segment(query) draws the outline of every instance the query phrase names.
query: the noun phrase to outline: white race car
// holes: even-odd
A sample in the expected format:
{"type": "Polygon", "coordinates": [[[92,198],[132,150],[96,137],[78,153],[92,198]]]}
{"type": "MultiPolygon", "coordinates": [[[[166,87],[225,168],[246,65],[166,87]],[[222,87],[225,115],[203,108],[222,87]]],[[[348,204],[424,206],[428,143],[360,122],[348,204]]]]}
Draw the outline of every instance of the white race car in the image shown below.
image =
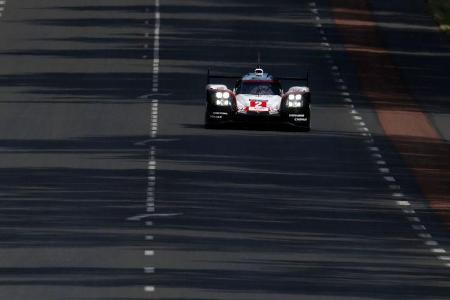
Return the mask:
{"type": "Polygon", "coordinates": [[[310,131],[310,107],[311,97],[310,90],[308,86],[292,86],[284,93],[280,80],[293,81],[305,81],[308,85],[309,79],[308,74],[305,78],[279,77],[274,77],[268,73],[264,73],[263,69],[257,68],[254,72],[244,75],[243,77],[212,75],[208,69],[206,92],[207,91],[206,103],[205,124],[205,128],[216,128],[227,124],[239,122],[271,122],[286,123],[300,130],[306,131],[310,131]],[[237,80],[233,89],[229,89],[225,84],[210,84],[211,78],[232,79],[237,80]]]}

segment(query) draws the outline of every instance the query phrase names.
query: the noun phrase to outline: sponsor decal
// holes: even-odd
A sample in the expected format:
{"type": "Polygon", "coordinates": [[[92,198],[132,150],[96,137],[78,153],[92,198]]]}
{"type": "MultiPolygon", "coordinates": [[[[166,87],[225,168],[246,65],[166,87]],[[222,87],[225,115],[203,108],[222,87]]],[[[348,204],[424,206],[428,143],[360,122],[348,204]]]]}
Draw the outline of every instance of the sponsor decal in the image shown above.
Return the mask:
{"type": "Polygon", "coordinates": [[[307,118],[294,118],[295,123],[296,122],[301,121],[307,121],[307,118]]]}
{"type": "Polygon", "coordinates": [[[248,107],[248,111],[259,112],[268,112],[269,110],[269,108],[267,106],[267,100],[254,100],[250,99],[250,106],[248,107]]]}
{"type": "Polygon", "coordinates": [[[226,112],[213,112],[214,115],[228,115],[228,113],[226,112]]]}
{"type": "Polygon", "coordinates": [[[300,118],[304,117],[304,114],[289,114],[289,117],[302,117],[300,118]]]}

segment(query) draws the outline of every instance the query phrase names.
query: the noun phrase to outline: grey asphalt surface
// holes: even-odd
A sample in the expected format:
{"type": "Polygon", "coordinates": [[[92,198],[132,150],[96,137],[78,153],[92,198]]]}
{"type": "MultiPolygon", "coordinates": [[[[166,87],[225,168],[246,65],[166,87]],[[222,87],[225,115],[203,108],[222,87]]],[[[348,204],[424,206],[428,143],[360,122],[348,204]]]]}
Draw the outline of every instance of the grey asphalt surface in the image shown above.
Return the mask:
{"type": "MultiPolygon", "coordinates": [[[[143,44],[153,44],[153,17],[154,1],[131,0],[71,1],[20,1],[8,2],[0,22],[0,193],[0,299],[243,299],[448,299],[450,294],[450,271],[418,238],[384,182],[334,83],[314,20],[307,1],[260,1],[162,0],[161,7],[160,93],[151,95],[152,65],[152,49],[143,44]],[[312,74],[313,110],[312,131],[308,133],[288,132],[280,129],[249,127],[219,130],[203,129],[205,71],[209,66],[225,74],[240,74],[254,67],[257,50],[261,50],[265,70],[291,77],[309,68],[312,74]],[[126,218],[146,213],[148,147],[156,147],[157,172],[156,216],[152,228],[126,218]],[[158,139],[148,140],[152,97],[160,99],[158,139]],[[156,287],[153,293],[143,292],[147,284],[156,287]],[[145,274],[143,268],[155,267],[155,274],[145,274]],[[156,251],[153,257],[143,256],[147,249],[156,251]],[[155,241],[144,240],[151,233],[155,241]]],[[[355,70],[330,19],[327,0],[317,1],[333,50],[332,54],[363,117],[408,199],[416,204],[418,213],[442,247],[449,249],[448,235],[425,203],[411,174],[383,135],[372,107],[360,93],[355,70]]],[[[428,78],[417,92],[433,96],[430,106],[440,132],[448,137],[448,88],[443,66],[449,61],[446,55],[415,59],[395,53],[404,66],[416,62],[430,73],[440,74],[435,86],[428,78]]],[[[416,52],[418,43],[405,34],[404,43],[388,44],[404,35],[386,25],[387,45],[416,52]]],[[[448,46],[437,32],[423,30],[423,38],[439,37],[440,42],[428,43],[427,51],[443,52],[448,46]]],[[[375,8],[383,12],[380,19],[399,14],[403,6],[382,1],[375,8]]],[[[410,15],[420,17],[419,5],[410,15]]],[[[424,18],[425,26],[432,26],[432,19],[424,18]]],[[[408,83],[418,80],[412,71],[408,83]]]]}

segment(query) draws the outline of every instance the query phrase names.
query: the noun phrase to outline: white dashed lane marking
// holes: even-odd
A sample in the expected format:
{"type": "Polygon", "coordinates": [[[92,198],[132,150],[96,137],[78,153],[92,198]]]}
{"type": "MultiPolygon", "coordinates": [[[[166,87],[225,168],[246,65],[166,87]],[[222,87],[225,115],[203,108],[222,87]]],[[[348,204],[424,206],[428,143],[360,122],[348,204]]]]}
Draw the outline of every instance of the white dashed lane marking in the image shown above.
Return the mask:
{"type": "Polygon", "coordinates": [[[145,286],[144,290],[146,291],[144,292],[154,292],[155,291],[155,287],[153,286],[145,286]]]}
{"type": "Polygon", "coordinates": [[[420,233],[417,235],[421,238],[426,239],[432,238],[432,235],[428,233],[420,233]]]}
{"type": "MultiPolygon", "coordinates": [[[[348,89],[342,77],[338,66],[333,59],[330,51],[334,51],[321,21],[320,10],[315,2],[309,3],[311,13],[313,14],[315,22],[315,27],[317,28],[321,38],[320,44],[323,50],[328,51],[324,55],[326,60],[330,67],[334,82],[336,83],[336,89],[339,90],[344,102],[349,109],[349,113],[354,121],[358,121],[353,123],[364,138],[364,143],[369,144],[375,144],[375,140],[373,139],[369,129],[361,116],[352,103],[348,89]]],[[[432,235],[428,233],[426,226],[422,224],[422,220],[415,216],[416,213],[409,201],[402,200],[398,201],[397,199],[396,203],[401,209],[406,216],[411,225],[411,228],[418,232],[418,237],[424,240],[424,244],[429,247],[431,252],[437,254],[443,254],[447,251],[442,248],[433,248],[440,244],[436,241],[432,239],[432,235]]],[[[380,153],[379,147],[375,146],[371,146],[367,148],[370,153],[383,179],[389,183],[388,188],[397,191],[391,194],[393,199],[405,198],[405,196],[401,189],[400,185],[394,184],[398,180],[393,176],[387,176],[391,172],[387,162],[380,153]]],[[[440,260],[450,261],[450,256],[437,256],[436,258],[440,260]]],[[[446,263],[445,266],[450,267],[450,263],[446,263]]]]}
{"type": "MultiPolygon", "coordinates": [[[[157,161],[156,156],[157,152],[156,147],[152,145],[149,150],[147,170],[148,174],[147,179],[146,214],[137,216],[138,219],[150,218],[164,216],[161,214],[155,214],[156,206],[156,194],[157,178],[156,174],[157,168],[157,161]]],[[[161,21],[160,6],[160,0],[155,0],[154,5],[154,21],[153,44],[152,77],[152,92],[156,94],[159,90],[160,51],[160,25],[161,21]]],[[[150,130],[149,134],[151,142],[157,138],[158,128],[159,99],[151,99],[150,122],[150,130]]],[[[155,291],[155,286],[151,285],[144,286],[144,292],[151,293],[155,291]]],[[[145,274],[155,273],[155,268],[146,266],[144,269],[145,274]]],[[[144,250],[144,256],[154,256],[155,252],[152,250],[144,250]]],[[[153,241],[155,236],[146,234],[145,239],[147,241],[153,241]]],[[[149,227],[154,225],[154,221],[146,221],[145,226],[149,227]]],[[[150,44],[146,42],[144,45],[144,49],[148,49],[150,44]]],[[[151,35],[147,31],[145,34],[145,38],[147,38],[151,35]]],[[[150,24],[150,22],[146,20],[146,24],[150,24]]],[[[150,11],[147,7],[146,12],[150,11]]]]}
{"type": "Polygon", "coordinates": [[[0,1],[0,17],[4,16],[3,15],[3,11],[4,13],[5,8],[4,6],[6,5],[6,1],[0,1]]]}
{"type": "Polygon", "coordinates": [[[436,241],[430,240],[431,241],[427,241],[426,240],[425,245],[430,246],[437,246],[440,244],[436,241]]]}

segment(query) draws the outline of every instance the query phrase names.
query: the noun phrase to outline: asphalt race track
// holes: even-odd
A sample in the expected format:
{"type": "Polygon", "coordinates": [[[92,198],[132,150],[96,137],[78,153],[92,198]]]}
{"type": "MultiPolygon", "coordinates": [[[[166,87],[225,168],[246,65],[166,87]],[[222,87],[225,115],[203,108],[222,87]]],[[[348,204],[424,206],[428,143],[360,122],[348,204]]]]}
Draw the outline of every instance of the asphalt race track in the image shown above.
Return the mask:
{"type": "MultiPolygon", "coordinates": [[[[361,71],[361,52],[389,55],[389,68],[400,79],[394,88],[406,91],[437,135],[426,142],[404,137],[417,147],[430,149],[436,140],[447,152],[450,139],[450,45],[446,36],[438,31],[422,0],[362,0],[370,11],[340,7],[349,0],[272,1],[155,0],[89,0],[7,0],[0,3],[0,299],[81,299],[236,300],[409,299],[450,299],[450,228],[445,218],[450,208],[446,202],[436,209],[418,180],[416,170],[403,155],[412,148],[399,148],[389,135],[390,124],[383,123],[378,106],[367,92],[367,77],[361,71]],[[264,69],[276,75],[299,76],[310,69],[313,103],[311,132],[294,132],[274,127],[241,126],[217,130],[203,129],[206,71],[209,67],[228,76],[253,70],[260,50],[264,69]],[[350,44],[353,32],[347,30],[348,25],[360,34],[375,27],[380,40],[373,49],[350,44]],[[359,22],[344,17],[349,13],[373,17],[373,21],[359,22]]],[[[441,167],[432,165],[444,181],[450,176],[444,154],[441,167]]],[[[442,193],[448,197],[448,185],[442,193]]]]}

